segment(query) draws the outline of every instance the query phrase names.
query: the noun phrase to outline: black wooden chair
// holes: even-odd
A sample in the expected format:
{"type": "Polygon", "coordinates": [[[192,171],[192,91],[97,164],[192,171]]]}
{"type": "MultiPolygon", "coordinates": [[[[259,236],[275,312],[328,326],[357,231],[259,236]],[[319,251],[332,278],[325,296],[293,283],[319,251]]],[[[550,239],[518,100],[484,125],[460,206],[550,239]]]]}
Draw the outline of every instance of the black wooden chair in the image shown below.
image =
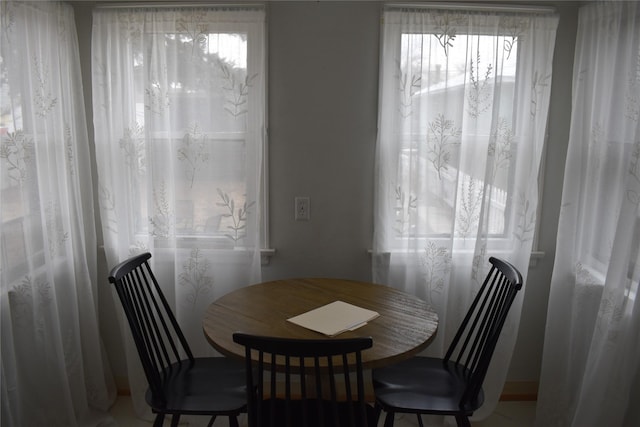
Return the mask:
{"type": "Polygon", "coordinates": [[[363,337],[339,339],[294,339],[258,336],[238,333],[233,334],[234,342],[244,346],[246,353],[247,390],[255,390],[248,394],[249,427],[370,427],[374,425],[375,415],[372,407],[365,402],[363,374],[361,353],[372,346],[372,339],[363,337]],[[257,358],[257,364],[251,360],[252,351],[257,358]],[[258,369],[252,371],[256,364],[258,369]]]}
{"type": "Polygon", "coordinates": [[[181,415],[206,415],[211,417],[210,427],[217,416],[228,416],[230,426],[238,427],[237,415],[246,410],[246,398],[244,365],[240,362],[221,357],[195,358],[168,304],[148,263],[152,254],[144,253],[124,261],[111,270],[109,281],[114,284],[122,304],[148,383],[146,401],[156,415],[154,426],[161,427],[166,414],[172,415],[172,426],[177,426],[181,415]]]}
{"type": "Polygon", "coordinates": [[[493,257],[489,260],[492,266],[443,359],[435,358],[417,357],[386,367],[374,370],[372,374],[377,417],[383,409],[387,413],[384,426],[392,427],[395,413],[417,413],[419,425],[423,426],[421,414],[450,415],[455,416],[458,427],[471,426],[468,417],[483,404],[484,397],[482,385],[504,323],[515,296],[522,286],[522,277],[518,270],[507,262],[493,257]]]}

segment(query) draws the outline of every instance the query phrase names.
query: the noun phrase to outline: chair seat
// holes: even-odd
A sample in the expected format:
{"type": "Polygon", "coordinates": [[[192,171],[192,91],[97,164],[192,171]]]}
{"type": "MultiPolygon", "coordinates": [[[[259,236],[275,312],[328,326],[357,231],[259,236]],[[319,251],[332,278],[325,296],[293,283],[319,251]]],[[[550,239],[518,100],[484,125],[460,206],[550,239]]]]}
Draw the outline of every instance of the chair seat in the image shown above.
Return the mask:
{"type": "MultiPolygon", "coordinates": [[[[328,400],[322,400],[319,410],[317,400],[308,400],[306,403],[308,423],[309,427],[338,427],[333,422],[333,403],[328,400]],[[320,415],[318,410],[323,411],[320,415]]],[[[263,405],[264,412],[261,417],[262,421],[262,425],[269,426],[270,422],[272,403],[275,410],[275,414],[274,425],[281,427],[288,425],[285,418],[286,411],[285,406],[288,403],[283,399],[267,399],[263,405]]],[[[352,412],[358,416],[357,403],[351,403],[354,408],[348,408],[349,402],[339,402],[337,405],[339,422],[339,426],[343,426],[348,427],[353,425],[362,425],[359,420],[356,420],[356,424],[352,424],[349,420],[349,413],[352,412]]],[[[297,425],[296,423],[303,424],[303,401],[299,400],[289,401],[291,417],[291,425],[297,425]]],[[[367,426],[372,427],[376,427],[376,416],[373,406],[366,404],[365,408],[367,420],[367,426]]]]}
{"type": "Polygon", "coordinates": [[[459,404],[467,385],[466,375],[463,368],[452,362],[444,363],[442,359],[422,357],[417,357],[383,368],[377,369],[372,372],[373,387],[377,402],[382,406],[385,411],[404,413],[425,413],[449,415],[458,414],[462,411],[470,415],[482,405],[484,399],[483,392],[479,393],[478,398],[470,402],[465,408],[461,408],[459,404]]]}
{"type": "Polygon", "coordinates": [[[149,389],[146,395],[147,402],[156,412],[204,415],[215,413],[221,415],[236,414],[246,409],[246,387],[245,368],[243,362],[220,357],[210,357],[208,358],[195,358],[192,365],[188,360],[172,364],[168,376],[163,383],[164,393],[168,400],[165,404],[153,399],[149,389]]]}

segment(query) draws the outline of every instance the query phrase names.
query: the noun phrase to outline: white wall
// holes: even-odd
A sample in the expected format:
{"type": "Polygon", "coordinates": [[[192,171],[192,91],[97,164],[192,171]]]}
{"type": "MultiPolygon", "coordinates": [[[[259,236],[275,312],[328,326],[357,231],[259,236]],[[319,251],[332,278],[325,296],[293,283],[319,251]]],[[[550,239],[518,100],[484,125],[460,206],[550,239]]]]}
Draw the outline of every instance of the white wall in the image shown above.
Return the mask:
{"type": "Polygon", "coordinates": [[[269,101],[270,225],[271,245],[276,248],[277,254],[263,271],[265,279],[293,276],[328,276],[370,280],[370,260],[367,250],[372,245],[373,165],[376,137],[380,4],[373,2],[326,3],[322,2],[272,2],[269,6],[269,101]],[[307,222],[294,222],[294,196],[309,196],[311,201],[311,219],[307,222]]]}
{"type": "MultiPolygon", "coordinates": [[[[265,280],[299,276],[341,277],[362,280],[371,280],[371,264],[367,249],[371,247],[375,141],[376,137],[379,40],[381,2],[340,1],[268,2],[269,108],[269,209],[271,245],[277,252],[262,272],[265,280]],[[311,201],[311,221],[294,222],[294,196],[309,196],[311,201]]],[[[561,16],[554,58],[554,69],[539,242],[539,249],[546,254],[531,268],[525,294],[520,333],[509,376],[510,381],[538,381],[549,285],[553,263],[565,155],[569,129],[571,82],[578,2],[547,2],[557,7],[561,16]]],[[[103,337],[113,369],[121,387],[126,371],[110,290],[106,280],[108,269],[102,257],[99,274],[102,279],[100,301],[103,337]]],[[[93,2],[74,2],[80,43],[89,124],[91,131],[90,62],[91,14],[93,2]]]]}

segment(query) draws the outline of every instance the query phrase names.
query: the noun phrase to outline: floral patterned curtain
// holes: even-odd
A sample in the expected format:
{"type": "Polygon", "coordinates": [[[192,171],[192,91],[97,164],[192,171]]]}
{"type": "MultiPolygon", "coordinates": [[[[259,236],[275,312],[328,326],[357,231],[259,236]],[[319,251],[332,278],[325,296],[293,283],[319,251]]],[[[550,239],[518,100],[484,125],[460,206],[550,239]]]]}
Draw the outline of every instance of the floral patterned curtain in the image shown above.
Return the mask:
{"type": "MultiPolygon", "coordinates": [[[[550,13],[500,13],[388,6],[384,11],[378,134],[374,248],[374,280],[412,292],[432,304],[440,316],[439,333],[427,353],[442,356],[488,270],[488,258],[493,255],[511,261],[526,277],[534,238],[538,197],[538,176],[545,137],[551,81],[551,68],[558,17],[550,13]]],[[[486,403],[476,415],[480,418],[492,412],[501,392],[517,334],[522,296],[515,302],[485,384],[486,403]]]]}
{"type": "Polygon", "coordinates": [[[1,395],[0,424],[4,426],[107,426],[113,421],[106,412],[115,398],[115,386],[102,347],[98,322],[96,239],[88,139],[82,90],[77,35],[72,7],[58,2],[23,2],[1,1],[0,88],[0,255],[1,395]]]}
{"type": "Polygon", "coordinates": [[[537,426],[640,426],[640,304],[638,296],[640,277],[640,5],[636,2],[599,2],[580,8],[573,77],[573,106],[553,275],[551,282],[536,422],[537,426]]]}
{"type": "MultiPolygon", "coordinates": [[[[101,221],[107,260],[111,266],[136,253],[150,250],[152,266],[195,353],[201,355],[214,353],[202,334],[202,318],[207,306],[215,299],[234,289],[260,281],[262,166],[265,125],[265,14],[263,8],[243,7],[208,7],[186,8],[97,8],[94,13],[92,44],[93,100],[101,221]]],[[[146,409],[142,397],[146,384],[137,368],[137,356],[129,344],[128,360],[133,398],[139,410],[146,409]]]]}

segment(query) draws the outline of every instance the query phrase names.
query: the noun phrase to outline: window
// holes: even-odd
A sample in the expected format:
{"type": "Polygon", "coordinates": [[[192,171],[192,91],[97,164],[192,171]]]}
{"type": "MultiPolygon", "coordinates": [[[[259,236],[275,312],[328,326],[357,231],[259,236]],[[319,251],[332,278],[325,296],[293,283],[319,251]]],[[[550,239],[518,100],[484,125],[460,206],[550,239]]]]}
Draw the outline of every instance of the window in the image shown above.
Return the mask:
{"type": "MultiPolygon", "coordinates": [[[[193,38],[184,34],[164,33],[165,49],[176,52],[176,62],[193,64],[194,70],[175,68],[167,73],[166,94],[160,84],[152,82],[144,97],[136,102],[137,127],[127,131],[120,143],[123,150],[134,153],[129,159],[133,160],[138,171],[145,172],[146,163],[159,153],[177,153],[176,178],[173,183],[175,194],[174,217],[164,208],[164,190],[158,190],[153,198],[156,213],[150,222],[145,190],[149,184],[143,180],[139,181],[140,191],[137,223],[139,232],[151,232],[161,237],[173,232],[180,237],[220,237],[231,236],[237,241],[241,238],[244,214],[238,212],[236,207],[250,210],[255,201],[246,201],[247,149],[249,134],[246,126],[249,113],[248,96],[256,75],[249,75],[247,68],[248,33],[238,31],[231,33],[224,32],[201,34],[194,45],[193,38]],[[158,113],[167,107],[180,112],[166,116],[158,113]],[[145,149],[144,142],[148,139],[147,151],[136,152],[138,147],[145,149]],[[185,115],[188,115],[188,126],[184,129],[185,115]]],[[[153,59],[143,53],[151,50],[148,46],[133,54],[137,59],[134,70],[138,87],[148,87],[145,77],[148,66],[145,62],[153,59]]]]}
{"type": "MultiPolygon", "coordinates": [[[[35,148],[37,127],[34,123],[34,115],[43,121],[47,102],[53,106],[57,103],[47,91],[43,65],[37,58],[29,58],[20,63],[11,49],[6,46],[3,39],[3,51],[0,60],[0,166],[0,195],[1,261],[4,279],[8,279],[8,283],[13,283],[25,275],[33,268],[45,266],[45,244],[41,221],[42,216],[35,148]],[[35,84],[25,76],[24,69],[32,69],[39,82],[35,84]],[[34,90],[39,97],[33,103],[29,96],[31,88],[39,83],[40,87],[34,90]]],[[[41,144],[46,144],[47,138],[40,134],[41,144]]],[[[52,218],[50,205],[47,217],[52,218]]]]}
{"type": "Polygon", "coordinates": [[[495,237],[503,236],[511,230],[509,208],[513,201],[513,171],[517,141],[514,132],[514,109],[518,51],[517,39],[504,35],[469,34],[465,43],[454,43],[455,37],[434,33],[403,33],[401,37],[400,61],[399,65],[402,126],[400,176],[398,191],[398,229],[406,231],[405,224],[428,224],[419,234],[431,236],[448,236],[455,227],[457,235],[465,237],[479,213],[484,192],[488,192],[491,198],[488,228],[489,234],[495,237]],[[493,155],[494,165],[488,170],[474,160],[486,154],[487,150],[493,155]],[[401,189],[411,187],[418,191],[408,196],[401,189]],[[423,194],[422,200],[415,194],[423,194]],[[461,208],[456,215],[456,206],[461,208]]]}
{"type": "Polygon", "coordinates": [[[511,248],[515,242],[533,244],[538,200],[537,182],[545,136],[550,86],[552,57],[539,46],[553,46],[557,18],[547,11],[537,14],[514,12],[472,11],[388,6],[384,11],[379,119],[377,206],[377,244],[389,251],[405,252],[410,247],[423,247],[426,243],[449,246],[443,241],[450,240],[459,248],[481,248],[475,242],[478,237],[495,250],[511,248]]]}
{"type": "Polygon", "coordinates": [[[94,98],[113,103],[121,96],[126,104],[124,111],[113,121],[108,110],[98,110],[98,127],[111,137],[103,139],[101,130],[96,129],[98,152],[104,151],[107,161],[98,160],[101,172],[103,221],[109,226],[130,223],[129,245],[147,247],[150,238],[158,248],[175,244],[179,247],[220,248],[251,247],[265,243],[264,219],[259,210],[263,200],[263,153],[265,117],[265,61],[264,10],[252,8],[219,8],[100,9],[95,15],[94,46],[98,48],[93,65],[100,70],[117,69],[116,78],[107,73],[98,75],[94,83],[94,98]],[[111,175],[108,163],[120,161],[126,166],[121,176],[111,175]]]}

